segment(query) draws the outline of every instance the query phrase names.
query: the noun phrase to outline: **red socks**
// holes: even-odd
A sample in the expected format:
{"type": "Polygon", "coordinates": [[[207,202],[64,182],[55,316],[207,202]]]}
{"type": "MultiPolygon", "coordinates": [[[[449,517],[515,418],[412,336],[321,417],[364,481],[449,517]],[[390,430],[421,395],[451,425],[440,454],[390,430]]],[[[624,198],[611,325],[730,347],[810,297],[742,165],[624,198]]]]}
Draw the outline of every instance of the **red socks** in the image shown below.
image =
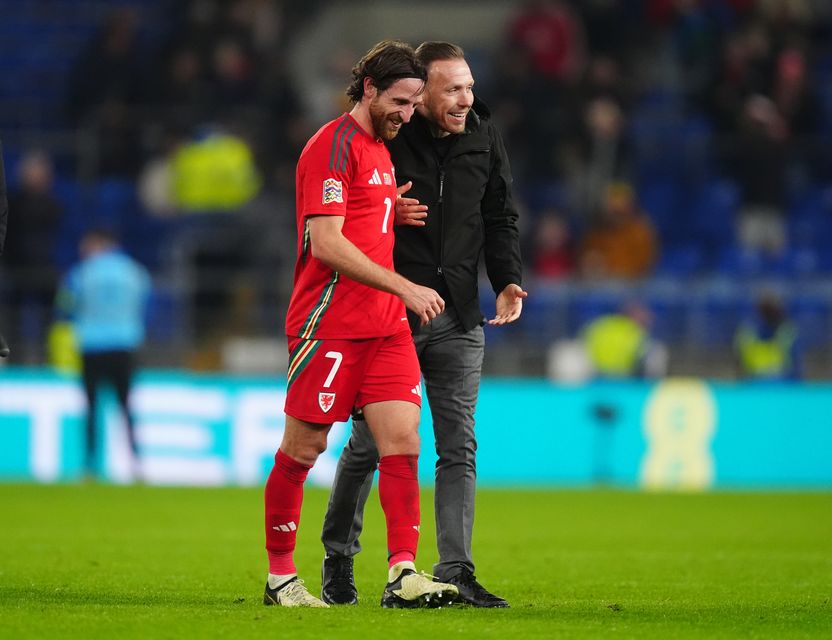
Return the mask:
{"type": "MultiPolygon", "coordinates": [[[[269,559],[269,573],[277,575],[289,575],[297,572],[293,557],[303,498],[303,486],[311,467],[300,463],[278,450],[275,456],[275,464],[265,485],[265,521],[266,543],[269,559]]],[[[420,514],[417,455],[389,455],[379,460],[379,498],[386,518],[389,566],[404,561],[414,561],[419,537],[420,514]]]]}
{"type": "Polygon", "coordinates": [[[402,561],[414,561],[419,537],[420,514],[417,455],[390,455],[381,458],[379,462],[379,497],[385,516],[387,526],[388,558],[390,566],[402,561]]]}
{"type": "Polygon", "coordinates": [[[277,449],[274,466],[265,485],[265,518],[266,546],[269,558],[269,572],[278,575],[288,575],[297,573],[293,557],[303,498],[303,485],[311,467],[300,463],[277,449]]]}

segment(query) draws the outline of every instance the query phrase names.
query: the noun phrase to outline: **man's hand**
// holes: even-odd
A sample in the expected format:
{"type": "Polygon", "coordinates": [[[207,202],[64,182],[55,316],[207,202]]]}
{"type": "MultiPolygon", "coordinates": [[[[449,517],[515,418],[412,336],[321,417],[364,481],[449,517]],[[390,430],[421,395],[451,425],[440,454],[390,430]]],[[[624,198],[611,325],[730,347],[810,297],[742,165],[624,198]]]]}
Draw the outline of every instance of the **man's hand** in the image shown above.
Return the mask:
{"type": "Polygon", "coordinates": [[[516,284],[509,284],[498,295],[496,301],[496,313],[495,318],[488,320],[488,325],[503,325],[512,322],[521,316],[522,308],[522,300],[529,294],[516,284]]]}
{"type": "Polygon", "coordinates": [[[421,321],[421,325],[425,325],[441,313],[445,307],[445,302],[436,291],[430,288],[410,283],[410,286],[405,293],[400,296],[406,307],[418,315],[421,321]]]}
{"type": "Polygon", "coordinates": [[[406,225],[422,227],[426,224],[424,220],[427,216],[427,205],[422,205],[416,198],[406,198],[402,195],[411,189],[412,185],[412,181],[408,181],[397,188],[397,196],[395,210],[395,223],[398,225],[406,225]]]}

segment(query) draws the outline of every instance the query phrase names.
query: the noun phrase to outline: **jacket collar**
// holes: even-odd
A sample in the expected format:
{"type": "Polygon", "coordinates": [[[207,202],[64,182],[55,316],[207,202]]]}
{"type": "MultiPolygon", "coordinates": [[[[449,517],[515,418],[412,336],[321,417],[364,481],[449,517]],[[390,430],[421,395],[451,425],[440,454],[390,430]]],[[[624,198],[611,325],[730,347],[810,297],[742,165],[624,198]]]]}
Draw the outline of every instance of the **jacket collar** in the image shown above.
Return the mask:
{"type": "Polygon", "coordinates": [[[489,107],[475,94],[473,107],[469,112],[466,121],[466,132],[470,129],[475,130],[479,128],[482,119],[490,119],[491,113],[489,107]]]}

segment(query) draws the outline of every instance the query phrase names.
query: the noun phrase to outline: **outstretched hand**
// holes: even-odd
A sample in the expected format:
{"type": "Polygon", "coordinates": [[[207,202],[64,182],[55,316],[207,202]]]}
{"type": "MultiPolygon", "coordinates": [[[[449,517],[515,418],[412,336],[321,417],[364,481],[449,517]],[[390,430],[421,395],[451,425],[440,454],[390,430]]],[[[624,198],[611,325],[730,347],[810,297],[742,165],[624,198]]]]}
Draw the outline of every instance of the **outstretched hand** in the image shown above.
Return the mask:
{"type": "Polygon", "coordinates": [[[403,194],[410,190],[412,186],[412,181],[408,181],[397,188],[397,195],[395,211],[395,220],[396,224],[422,227],[426,224],[424,220],[427,216],[427,205],[420,204],[419,200],[414,198],[403,197],[403,194]]]}
{"type": "Polygon", "coordinates": [[[522,300],[529,294],[516,284],[509,284],[498,295],[496,301],[496,313],[494,318],[488,321],[488,325],[503,325],[512,322],[521,316],[522,308],[522,300]]]}

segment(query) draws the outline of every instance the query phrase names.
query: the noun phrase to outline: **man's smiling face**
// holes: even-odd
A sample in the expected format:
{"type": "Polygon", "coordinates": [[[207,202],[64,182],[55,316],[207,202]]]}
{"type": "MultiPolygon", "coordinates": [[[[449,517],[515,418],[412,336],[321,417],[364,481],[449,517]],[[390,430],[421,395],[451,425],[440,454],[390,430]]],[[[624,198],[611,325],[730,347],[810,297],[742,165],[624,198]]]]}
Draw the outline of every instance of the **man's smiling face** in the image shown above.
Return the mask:
{"type": "Polygon", "coordinates": [[[455,59],[433,61],[428,67],[428,78],[422,103],[418,108],[419,112],[434,124],[440,130],[440,135],[444,135],[464,132],[467,113],[471,109],[474,100],[473,89],[474,81],[469,67],[465,59],[455,59]]]}

